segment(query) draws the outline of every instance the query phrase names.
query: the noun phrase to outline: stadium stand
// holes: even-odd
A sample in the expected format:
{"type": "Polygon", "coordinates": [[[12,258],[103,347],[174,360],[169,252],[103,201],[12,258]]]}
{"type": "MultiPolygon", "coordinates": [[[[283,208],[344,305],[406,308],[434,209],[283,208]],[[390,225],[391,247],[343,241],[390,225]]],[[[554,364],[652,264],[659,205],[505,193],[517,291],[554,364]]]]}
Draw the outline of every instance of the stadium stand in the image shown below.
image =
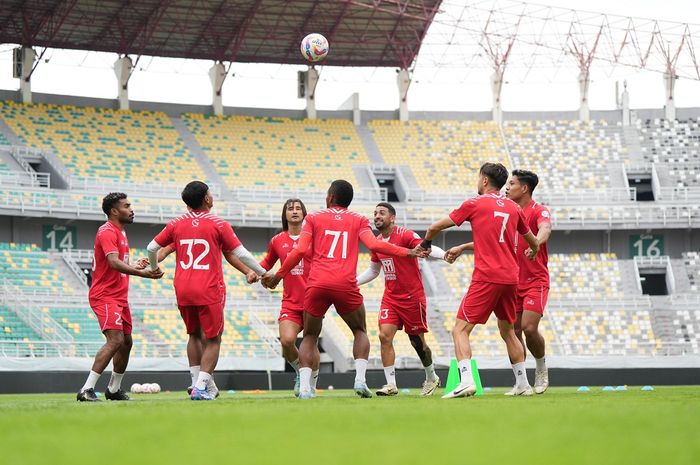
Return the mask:
{"type": "Polygon", "coordinates": [[[48,315],[65,328],[76,341],[102,341],[103,337],[93,311],[88,305],[78,306],[67,306],[45,306],[41,308],[42,312],[48,315]]]}
{"type": "Polygon", "coordinates": [[[357,186],[352,168],[354,164],[367,164],[369,160],[351,121],[338,120],[294,120],[286,118],[261,118],[242,116],[219,117],[199,114],[184,114],[182,118],[199,143],[219,174],[231,189],[242,187],[246,188],[308,190],[325,190],[333,179],[345,178],[357,186]]]}
{"type": "Polygon", "coordinates": [[[491,121],[416,121],[404,122],[384,120],[372,120],[369,125],[377,144],[386,163],[409,166],[421,189],[428,191],[452,191],[455,186],[465,186],[469,188],[476,185],[478,169],[485,161],[500,162],[509,167],[508,159],[497,124],[491,121]]]}
{"type": "Polygon", "coordinates": [[[0,334],[2,335],[1,340],[7,340],[36,341],[42,338],[23,322],[15,313],[5,306],[0,306],[0,334]]]}
{"type": "Polygon", "coordinates": [[[94,178],[107,178],[144,183],[172,183],[183,184],[194,178],[205,179],[203,171],[186,149],[167,115],[159,112],[139,111],[121,111],[89,107],[80,107],[65,105],[29,105],[5,101],[0,103],[0,116],[25,144],[31,147],[52,150],[75,176],[94,178]],[[114,169],[117,162],[120,169],[114,169]]]}
{"type": "Polygon", "coordinates": [[[700,125],[697,119],[680,120],[670,121],[663,119],[648,120],[637,120],[637,128],[639,132],[643,158],[648,162],[661,163],[669,163],[700,164],[700,125]]]}
{"type": "Polygon", "coordinates": [[[6,243],[0,243],[0,267],[3,282],[17,287],[20,291],[28,293],[41,293],[74,294],[74,290],[64,279],[58,271],[52,264],[47,253],[39,249],[37,245],[6,243]]]}
{"type": "Polygon", "coordinates": [[[526,121],[517,120],[504,122],[504,132],[514,168],[524,167],[539,174],[543,190],[562,190],[574,188],[587,188],[612,187],[607,167],[608,163],[625,161],[628,157],[622,138],[621,130],[616,127],[611,127],[604,121],[583,122],[579,121],[526,121]]]}
{"type": "Polygon", "coordinates": [[[690,284],[690,289],[692,292],[696,292],[700,291],[700,253],[696,252],[684,252],[683,257],[684,263],[687,271],[688,277],[690,284]]]}

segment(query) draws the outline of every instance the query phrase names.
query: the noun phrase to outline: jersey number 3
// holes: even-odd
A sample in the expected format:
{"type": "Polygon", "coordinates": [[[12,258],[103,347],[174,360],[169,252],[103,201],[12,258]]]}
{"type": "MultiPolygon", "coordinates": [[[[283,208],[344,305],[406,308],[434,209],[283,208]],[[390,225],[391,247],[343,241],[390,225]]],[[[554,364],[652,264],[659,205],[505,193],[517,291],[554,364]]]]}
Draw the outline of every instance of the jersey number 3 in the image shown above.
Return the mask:
{"type": "Polygon", "coordinates": [[[183,270],[188,270],[191,266],[193,270],[209,270],[209,264],[204,265],[200,263],[208,254],[210,250],[209,243],[203,239],[183,239],[179,241],[181,245],[186,245],[187,262],[181,260],[179,263],[183,270]],[[202,252],[195,258],[193,255],[193,248],[198,245],[205,246],[202,252]]]}

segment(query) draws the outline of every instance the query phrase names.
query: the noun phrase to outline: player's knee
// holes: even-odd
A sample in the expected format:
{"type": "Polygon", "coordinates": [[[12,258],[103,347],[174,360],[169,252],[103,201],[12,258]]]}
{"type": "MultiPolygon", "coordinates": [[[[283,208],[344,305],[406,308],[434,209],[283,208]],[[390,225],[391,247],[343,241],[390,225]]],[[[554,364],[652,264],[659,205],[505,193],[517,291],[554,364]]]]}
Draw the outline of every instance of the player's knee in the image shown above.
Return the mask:
{"type": "Polygon", "coordinates": [[[527,337],[531,337],[535,336],[538,332],[538,325],[534,323],[527,323],[522,325],[522,331],[525,335],[527,337]]]}
{"type": "Polygon", "coordinates": [[[296,340],[296,336],[293,337],[288,335],[284,335],[280,337],[280,343],[284,349],[291,349],[295,346],[296,340]]]}
{"type": "Polygon", "coordinates": [[[392,344],[393,340],[393,334],[392,334],[388,332],[383,332],[383,331],[379,333],[380,344],[384,345],[388,345],[392,344]]]}
{"type": "Polygon", "coordinates": [[[409,340],[411,344],[414,348],[417,354],[422,358],[429,349],[426,345],[423,344],[423,340],[419,336],[413,335],[409,335],[409,340]]]}
{"type": "Polygon", "coordinates": [[[131,350],[133,346],[133,340],[131,336],[127,336],[129,337],[124,337],[121,347],[125,349],[131,350]]]}

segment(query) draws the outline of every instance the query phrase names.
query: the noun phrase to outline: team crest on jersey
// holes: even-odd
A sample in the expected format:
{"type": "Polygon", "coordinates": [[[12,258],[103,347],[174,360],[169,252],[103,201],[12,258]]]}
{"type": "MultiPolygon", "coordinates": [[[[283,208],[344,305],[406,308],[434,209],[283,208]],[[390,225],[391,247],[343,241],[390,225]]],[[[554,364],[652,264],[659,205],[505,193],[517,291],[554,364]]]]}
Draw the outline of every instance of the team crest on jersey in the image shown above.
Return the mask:
{"type": "Polygon", "coordinates": [[[342,216],[338,214],[337,213],[334,217],[334,219],[338,221],[342,220],[342,216]]]}
{"type": "Polygon", "coordinates": [[[497,205],[503,207],[505,205],[503,201],[504,200],[498,199],[496,201],[497,205]]]}
{"type": "Polygon", "coordinates": [[[550,216],[550,213],[547,211],[542,211],[541,216],[547,218],[551,217],[550,216]]]}
{"type": "Polygon", "coordinates": [[[285,243],[282,245],[283,250],[284,248],[288,248],[289,246],[289,244],[285,243]]]}
{"type": "Polygon", "coordinates": [[[193,219],[191,223],[193,227],[198,227],[199,225],[199,220],[197,219],[193,219]]]}
{"type": "Polygon", "coordinates": [[[385,280],[396,280],[396,273],[393,258],[386,258],[381,260],[382,266],[385,276],[385,280]]]}

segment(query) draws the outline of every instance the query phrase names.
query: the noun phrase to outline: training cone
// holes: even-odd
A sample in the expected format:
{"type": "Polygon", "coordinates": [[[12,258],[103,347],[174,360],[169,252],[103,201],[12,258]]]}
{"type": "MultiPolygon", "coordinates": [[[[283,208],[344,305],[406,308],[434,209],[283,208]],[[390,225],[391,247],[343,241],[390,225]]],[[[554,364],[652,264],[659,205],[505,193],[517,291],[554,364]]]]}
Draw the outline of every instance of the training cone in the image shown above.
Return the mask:
{"type": "Polygon", "coordinates": [[[476,391],[475,396],[482,396],[484,393],[484,389],[483,389],[478,369],[476,360],[471,358],[471,366],[473,379],[476,387],[476,391]]]}
{"type": "Polygon", "coordinates": [[[458,365],[456,359],[451,359],[447,380],[445,386],[445,394],[446,394],[452,391],[459,385],[460,381],[460,377],[458,365]]]}
{"type": "Polygon", "coordinates": [[[577,389],[577,392],[589,392],[590,390],[590,388],[586,386],[582,386],[577,389]]]}
{"type": "Polygon", "coordinates": [[[606,386],[602,388],[602,391],[613,391],[616,389],[611,386],[606,386]]]}
{"type": "Polygon", "coordinates": [[[647,385],[648,386],[644,386],[640,389],[643,391],[652,391],[655,389],[651,386],[647,385]]]}

